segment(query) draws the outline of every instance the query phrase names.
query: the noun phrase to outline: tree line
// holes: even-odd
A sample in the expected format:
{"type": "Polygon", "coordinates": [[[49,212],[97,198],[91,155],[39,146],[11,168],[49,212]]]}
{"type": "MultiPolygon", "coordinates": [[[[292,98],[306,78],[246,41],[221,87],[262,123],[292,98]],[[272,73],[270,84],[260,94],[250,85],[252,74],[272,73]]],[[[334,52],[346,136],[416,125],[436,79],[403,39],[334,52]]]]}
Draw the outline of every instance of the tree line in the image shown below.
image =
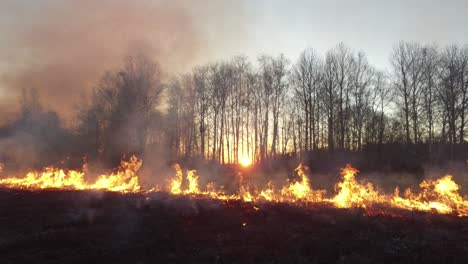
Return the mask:
{"type": "Polygon", "coordinates": [[[387,72],[378,70],[370,64],[364,52],[355,52],[343,44],[339,44],[322,55],[311,49],[303,51],[297,60],[292,62],[283,56],[260,56],[254,64],[244,57],[236,57],[231,60],[196,67],[192,72],[173,79],[168,86],[168,121],[167,132],[169,146],[174,156],[199,156],[223,162],[237,162],[241,156],[246,155],[258,161],[280,154],[299,154],[322,149],[330,151],[345,150],[359,151],[369,145],[382,145],[388,143],[421,144],[456,144],[466,142],[466,119],[468,99],[468,48],[454,45],[442,48],[432,45],[423,45],[416,43],[402,42],[395,47],[390,56],[391,69],[387,72]]]}
{"type": "Polygon", "coordinates": [[[382,146],[390,144],[414,145],[425,144],[431,150],[434,145],[458,145],[466,142],[468,94],[468,46],[461,47],[456,45],[441,47],[401,41],[390,54],[390,69],[384,72],[371,65],[365,52],[356,52],[342,43],[322,54],[312,49],[304,50],[295,62],[282,55],[275,56],[261,55],[255,61],[242,56],[194,67],[191,72],[167,78],[158,63],[144,55],[128,56],[120,70],[106,72],[95,86],[88,102],[80,102],[73,128],[64,130],[60,126],[56,115],[44,115],[33,89],[23,94],[21,118],[0,128],[0,138],[11,136],[18,130],[39,134],[41,145],[67,144],[73,146],[65,155],[84,155],[101,160],[117,160],[126,154],[141,154],[157,151],[168,159],[202,159],[225,163],[236,163],[245,156],[259,162],[283,155],[299,156],[316,151],[360,151],[371,146],[382,146]],[[31,128],[44,120],[52,120],[61,137],[43,137],[54,129],[49,124],[46,131],[31,128]]]}

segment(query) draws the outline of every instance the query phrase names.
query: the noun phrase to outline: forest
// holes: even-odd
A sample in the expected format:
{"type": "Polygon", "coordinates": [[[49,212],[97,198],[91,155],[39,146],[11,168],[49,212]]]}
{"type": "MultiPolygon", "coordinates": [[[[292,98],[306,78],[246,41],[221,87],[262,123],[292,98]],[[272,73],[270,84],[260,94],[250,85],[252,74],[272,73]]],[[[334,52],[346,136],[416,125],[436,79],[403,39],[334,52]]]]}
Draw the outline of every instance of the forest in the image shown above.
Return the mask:
{"type": "Polygon", "coordinates": [[[389,54],[390,68],[382,71],[372,65],[364,51],[357,51],[341,43],[322,54],[312,49],[304,50],[295,62],[281,54],[276,56],[262,55],[254,60],[241,56],[197,66],[190,72],[182,74],[168,74],[158,62],[149,56],[139,54],[126,57],[119,69],[106,72],[95,85],[92,94],[85,100],[77,102],[75,119],[66,127],[59,113],[51,111],[41,104],[39,90],[33,87],[24,89],[20,100],[21,110],[17,117],[11,118],[0,127],[0,161],[11,168],[38,167],[59,163],[80,164],[83,159],[116,165],[123,156],[157,157],[165,161],[209,161],[219,164],[236,164],[242,161],[272,165],[274,161],[290,159],[308,161],[325,157],[329,160],[345,155],[364,155],[367,166],[390,166],[397,169],[419,164],[456,160],[463,161],[467,158],[468,70],[468,46],[453,45],[442,47],[411,42],[399,42],[389,54]]]}

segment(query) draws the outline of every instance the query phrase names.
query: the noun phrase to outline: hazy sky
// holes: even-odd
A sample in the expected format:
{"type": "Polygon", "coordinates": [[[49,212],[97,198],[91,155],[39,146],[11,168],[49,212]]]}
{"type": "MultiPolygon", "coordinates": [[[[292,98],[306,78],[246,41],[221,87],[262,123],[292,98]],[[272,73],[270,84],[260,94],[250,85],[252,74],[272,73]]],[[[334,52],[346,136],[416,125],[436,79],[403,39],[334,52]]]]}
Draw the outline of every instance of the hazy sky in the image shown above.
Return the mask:
{"type": "Polygon", "coordinates": [[[261,53],[275,55],[282,52],[293,61],[304,48],[313,48],[322,54],[342,41],[352,49],[365,51],[371,63],[381,69],[388,68],[388,60],[393,46],[401,40],[443,44],[468,44],[468,1],[405,0],[380,1],[376,0],[329,0],[325,1],[311,0],[241,0],[237,1],[201,0],[0,0],[0,111],[4,112],[15,107],[18,91],[24,86],[33,86],[38,89],[47,106],[55,110],[70,108],[86,93],[104,71],[118,64],[128,51],[141,50],[156,57],[167,71],[186,71],[198,63],[245,54],[253,60],[261,53]]]}
{"type": "Polygon", "coordinates": [[[398,41],[403,40],[431,43],[435,42],[441,45],[454,43],[461,44],[468,44],[468,0],[462,0],[393,0],[389,1],[377,0],[334,0],[322,1],[302,0],[298,1],[266,0],[251,1],[252,5],[249,11],[250,22],[249,41],[244,48],[252,55],[259,52],[274,53],[283,52],[290,57],[297,57],[300,51],[307,47],[312,47],[323,53],[341,41],[356,50],[361,50],[365,51],[374,65],[383,68],[388,66],[388,58],[393,47],[398,41]]]}

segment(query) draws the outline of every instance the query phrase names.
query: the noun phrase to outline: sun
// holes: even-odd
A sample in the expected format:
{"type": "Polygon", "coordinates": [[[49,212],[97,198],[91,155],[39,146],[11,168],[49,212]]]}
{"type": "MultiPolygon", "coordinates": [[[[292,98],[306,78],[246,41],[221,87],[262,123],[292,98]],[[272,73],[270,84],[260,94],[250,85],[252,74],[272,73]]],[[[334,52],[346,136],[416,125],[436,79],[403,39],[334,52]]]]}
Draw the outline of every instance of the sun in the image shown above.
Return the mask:
{"type": "Polygon", "coordinates": [[[243,156],[239,161],[239,164],[243,167],[248,167],[252,164],[252,160],[246,155],[247,156],[243,156]]]}

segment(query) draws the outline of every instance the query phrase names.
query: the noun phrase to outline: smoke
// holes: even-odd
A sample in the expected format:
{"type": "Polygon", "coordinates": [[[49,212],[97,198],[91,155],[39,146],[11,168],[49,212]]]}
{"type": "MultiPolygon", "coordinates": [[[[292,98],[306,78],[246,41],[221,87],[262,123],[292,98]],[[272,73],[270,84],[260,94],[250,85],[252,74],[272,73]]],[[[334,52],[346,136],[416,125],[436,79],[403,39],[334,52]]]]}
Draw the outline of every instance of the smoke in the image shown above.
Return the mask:
{"type": "Polygon", "coordinates": [[[209,59],[219,54],[224,44],[234,39],[241,40],[244,30],[241,22],[244,13],[242,1],[228,2],[212,0],[195,1],[171,0],[138,0],[134,1],[118,0],[71,0],[67,1],[57,0],[32,1],[28,0],[7,0],[0,3],[0,116],[2,120],[18,109],[17,100],[22,88],[33,88],[37,89],[46,108],[59,112],[62,118],[69,120],[73,117],[75,106],[86,98],[93,86],[103,73],[120,65],[124,57],[136,53],[143,53],[158,61],[165,72],[170,73],[186,71],[200,61],[209,59]]]}

